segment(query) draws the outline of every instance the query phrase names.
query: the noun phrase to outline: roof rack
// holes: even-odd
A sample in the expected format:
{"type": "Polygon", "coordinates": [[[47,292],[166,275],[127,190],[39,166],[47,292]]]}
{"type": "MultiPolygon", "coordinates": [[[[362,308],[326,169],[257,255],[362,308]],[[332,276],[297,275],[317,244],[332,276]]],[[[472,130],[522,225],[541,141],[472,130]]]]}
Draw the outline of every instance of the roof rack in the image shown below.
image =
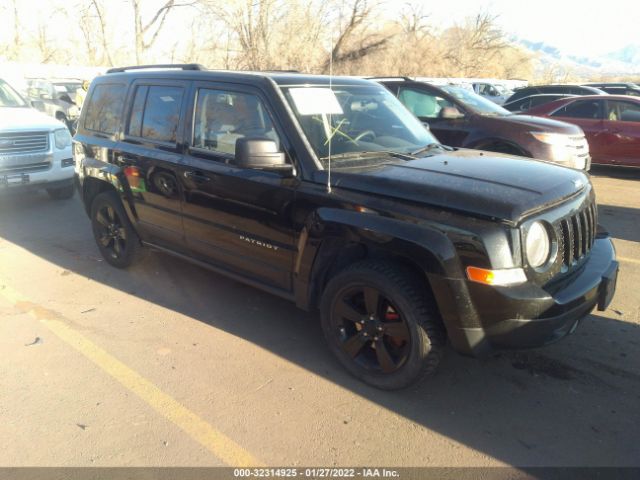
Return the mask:
{"type": "Polygon", "coordinates": [[[118,73],[125,72],[131,70],[154,69],[169,69],[192,70],[197,71],[208,70],[200,64],[192,63],[190,64],[167,64],[145,65],[112,68],[106,71],[107,74],[114,73],[118,73]]]}
{"type": "Polygon", "coordinates": [[[405,76],[368,76],[364,77],[364,78],[372,80],[398,80],[411,81],[415,81],[415,80],[409,77],[405,76]]]}
{"type": "Polygon", "coordinates": [[[261,72],[268,73],[303,73],[299,70],[293,69],[269,69],[267,70],[260,70],[261,72]]]}

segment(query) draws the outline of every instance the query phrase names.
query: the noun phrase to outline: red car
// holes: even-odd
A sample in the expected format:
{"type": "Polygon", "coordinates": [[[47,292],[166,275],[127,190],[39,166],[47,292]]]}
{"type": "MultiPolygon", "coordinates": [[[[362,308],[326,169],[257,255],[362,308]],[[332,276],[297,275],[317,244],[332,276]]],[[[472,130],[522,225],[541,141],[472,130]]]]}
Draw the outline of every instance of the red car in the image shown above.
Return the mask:
{"type": "Polygon", "coordinates": [[[580,126],[584,132],[588,141],[593,164],[598,164],[640,167],[640,98],[621,95],[591,95],[565,98],[529,109],[526,114],[552,118],[580,126]]]}

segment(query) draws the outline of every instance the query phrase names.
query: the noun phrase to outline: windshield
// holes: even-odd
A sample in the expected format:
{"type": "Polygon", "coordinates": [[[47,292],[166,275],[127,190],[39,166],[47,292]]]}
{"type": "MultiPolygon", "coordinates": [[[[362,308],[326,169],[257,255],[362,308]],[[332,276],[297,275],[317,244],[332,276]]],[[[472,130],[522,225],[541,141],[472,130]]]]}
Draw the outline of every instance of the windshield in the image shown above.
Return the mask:
{"type": "Polygon", "coordinates": [[[0,107],[23,107],[27,106],[25,102],[19,94],[8,84],[0,79],[0,107]]]}
{"type": "Polygon", "coordinates": [[[491,101],[484,98],[476,93],[460,87],[452,86],[443,86],[442,89],[451,95],[455,97],[466,106],[470,107],[478,113],[488,115],[507,115],[511,113],[502,107],[491,101]]]}
{"type": "Polygon", "coordinates": [[[506,87],[506,86],[499,84],[494,84],[494,88],[502,95],[508,95],[512,93],[513,92],[506,87]]]}
{"type": "Polygon", "coordinates": [[[73,82],[67,83],[54,83],[54,87],[57,93],[65,93],[69,94],[74,95],[81,86],[81,83],[73,82]]]}
{"type": "Polygon", "coordinates": [[[286,97],[313,149],[324,165],[330,150],[332,159],[337,155],[336,161],[358,156],[365,152],[387,152],[406,154],[420,149],[437,141],[422,124],[389,92],[383,87],[372,85],[353,85],[351,86],[333,86],[331,90],[326,87],[289,87],[283,88],[286,97]]]}

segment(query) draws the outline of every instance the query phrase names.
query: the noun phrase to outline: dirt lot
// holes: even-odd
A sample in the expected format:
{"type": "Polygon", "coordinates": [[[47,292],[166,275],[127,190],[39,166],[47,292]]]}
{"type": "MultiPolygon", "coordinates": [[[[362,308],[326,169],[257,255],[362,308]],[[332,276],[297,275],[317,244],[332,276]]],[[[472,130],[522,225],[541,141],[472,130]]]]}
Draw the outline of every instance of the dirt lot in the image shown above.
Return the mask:
{"type": "Polygon", "coordinates": [[[482,361],[461,357],[449,350],[438,373],[427,382],[403,392],[381,392],[360,384],[343,371],[324,346],[316,315],[298,311],[292,304],[157,252],[128,272],[111,268],[100,258],[79,199],[52,203],[45,194],[2,196],[0,208],[0,466],[184,466],[233,465],[258,462],[269,465],[487,466],[492,465],[563,466],[640,466],[640,173],[614,173],[605,170],[593,172],[600,205],[600,221],[613,234],[621,265],[618,292],[609,310],[591,315],[572,336],[553,346],[533,351],[505,354],[482,361]]]}

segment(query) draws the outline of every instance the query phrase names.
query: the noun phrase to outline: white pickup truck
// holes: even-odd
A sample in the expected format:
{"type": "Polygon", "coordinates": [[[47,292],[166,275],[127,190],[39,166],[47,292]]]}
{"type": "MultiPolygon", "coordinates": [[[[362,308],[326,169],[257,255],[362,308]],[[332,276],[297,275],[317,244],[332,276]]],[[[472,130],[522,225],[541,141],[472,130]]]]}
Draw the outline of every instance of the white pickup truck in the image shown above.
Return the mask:
{"type": "Polygon", "coordinates": [[[71,146],[71,136],[67,127],[59,121],[33,109],[8,83],[0,79],[0,192],[19,189],[45,189],[53,199],[70,199],[74,193],[74,165],[71,146]]]}
{"type": "Polygon", "coordinates": [[[499,105],[503,105],[506,101],[513,93],[512,91],[502,84],[493,82],[483,81],[485,82],[474,82],[472,83],[475,93],[499,105]]]}

